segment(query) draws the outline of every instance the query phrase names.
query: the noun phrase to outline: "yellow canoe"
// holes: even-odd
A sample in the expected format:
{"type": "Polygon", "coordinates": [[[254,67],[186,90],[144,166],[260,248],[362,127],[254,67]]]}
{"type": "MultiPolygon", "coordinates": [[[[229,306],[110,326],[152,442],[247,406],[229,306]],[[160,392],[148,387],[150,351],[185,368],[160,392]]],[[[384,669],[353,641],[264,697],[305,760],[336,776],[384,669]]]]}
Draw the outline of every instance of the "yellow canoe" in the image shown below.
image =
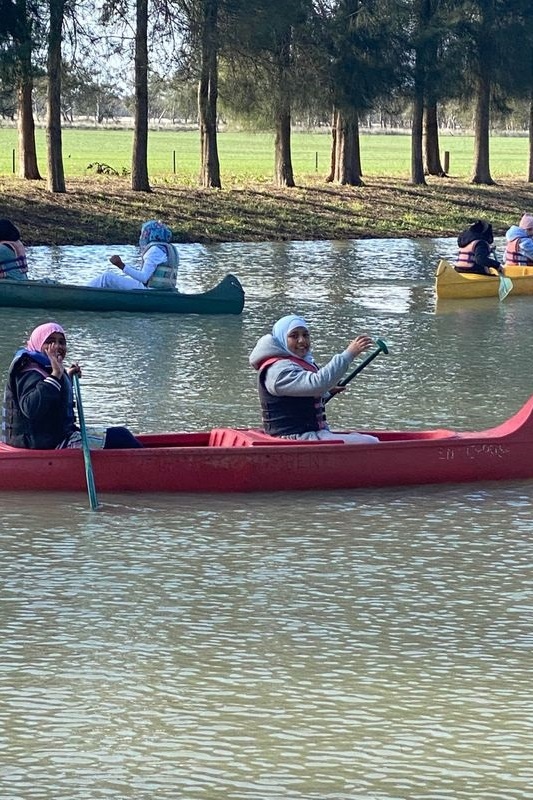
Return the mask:
{"type": "MultiPolygon", "coordinates": [[[[487,276],[476,274],[461,273],[456,271],[451,263],[443,259],[439,261],[437,269],[435,286],[437,298],[442,299],[473,299],[499,296],[499,286],[500,282],[498,276],[487,276]]],[[[513,287],[508,297],[519,295],[533,295],[533,267],[526,267],[514,265],[509,265],[504,268],[504,275],[512,280],[513,287]]]]}

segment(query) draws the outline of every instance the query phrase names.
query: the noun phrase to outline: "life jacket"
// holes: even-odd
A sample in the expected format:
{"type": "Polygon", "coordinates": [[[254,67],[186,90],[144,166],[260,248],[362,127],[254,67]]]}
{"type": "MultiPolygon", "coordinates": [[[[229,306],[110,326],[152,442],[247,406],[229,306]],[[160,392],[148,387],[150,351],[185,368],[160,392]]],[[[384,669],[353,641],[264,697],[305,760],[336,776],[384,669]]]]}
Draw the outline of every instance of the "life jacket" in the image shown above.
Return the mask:
{"type": "Polygon", "coordinates": [[[520,250],[520,237],[519,237],[507,243],[505,254],[505,264],[525,266],[533,266],[533,260],[527,258],[520,250]]]}
{"type": "Polygon", "coordinates": [[[54,403],[48,414],[36,423],[21,412],[18,391],[19,382],[22,374],[34,373],[35,384],[50,375],[50,371],[37,362],[27,350],[18,350],[9,368],[8,378],[4,394],[2,417],[2,441],[10,446],[32,449],[53,449],[76,430],[74,418],[72,387],[69,377],[65,372],[60,381],[61,389],[58,395],[58,403],[54,403]]]}
{"type": "Polygon", "coordinates": [[[170,243],[151,243],[149,247],[157,246],[165,251],[166,255],[166,261],[158,265],[152,275],[146,283],[145,286],[152,289],[174,289],[176,286],[178,272],[179,260],[177,249],[170,243]]]}
{"type": "Polygon", "coordinates": [[[473,268],[475,263],[474,260],[474,250],[476,246],[481,240],[474,240],[474,241],[465,246],[460,248],[456,260],[455,266],[459,267],[464,270],[473,268]]]}
{"type": "Polygon", "coordinates": [[[318,372],[317,366],[296,357],[282,357],[270,357],[261,363],[258,374],[258,388],[264,429],[267,434],[274,436],[285,436],[317,431],[326,427],[326,418],[323,400],[321,396],[317,398],[312,397],[276,396],[269,393],[265,386],[265,380],[268,367],[279,360],[290,360],[307,371],[318,372]]]}
{"type": "Polygon", "coordinates": [[[0,241],[0,279],[7,278],[15,278],[20,279],[22,276],[27,277],[28,267],[24,245],[19,241],[0,241]]]}

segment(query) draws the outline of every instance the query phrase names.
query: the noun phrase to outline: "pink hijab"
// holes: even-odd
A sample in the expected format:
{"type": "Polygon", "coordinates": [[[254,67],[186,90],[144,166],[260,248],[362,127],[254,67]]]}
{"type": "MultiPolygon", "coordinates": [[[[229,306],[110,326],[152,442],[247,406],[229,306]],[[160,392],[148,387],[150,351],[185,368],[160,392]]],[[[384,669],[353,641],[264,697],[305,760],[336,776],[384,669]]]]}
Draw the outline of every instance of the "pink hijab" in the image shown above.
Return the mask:
{"type": "Polygon", "coordinates": [[[50,322],[41,325],[34,329],[30,336],[26,345],[27,349],[34,352],[41,352],[43,345],[48,337],[53,333],[57,332],[65,334],[64,330],[58,323],[50,322]]]}

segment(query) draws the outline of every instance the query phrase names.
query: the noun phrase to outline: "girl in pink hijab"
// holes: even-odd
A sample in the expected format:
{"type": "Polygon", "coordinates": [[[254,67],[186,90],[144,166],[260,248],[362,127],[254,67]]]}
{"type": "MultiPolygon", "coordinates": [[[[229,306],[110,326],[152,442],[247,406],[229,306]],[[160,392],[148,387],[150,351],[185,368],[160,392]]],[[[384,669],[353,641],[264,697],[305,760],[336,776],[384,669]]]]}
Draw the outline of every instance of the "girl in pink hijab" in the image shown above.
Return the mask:
{"type": "MultiPolygon", "coordinates": [[[[75,374],[81,377],[81,370],[77,362],[66,368],[64,362],[67,351],[67,343],[64,329],[57,322],[47,322],[33,330],[25,346],[17,351],[10,366],[4,397],[2,423],[2,441],[11,446],[30,449],[52,449],[70,447],[81,447],[81,437],[75,419],[71,377],[75,374]]],[[[111,448],[138,447],[142,446],[126,428],[106,428],[99,436],[89,436],[91,446],[111,448]]]]}
{"type": "Polygon", "coordinates": [[[42,348],[48,337],[57,332],[63,335],[64,340],[65,338],[65,333],[63,328],[57,323],[53,322],[49,322],[41,325],[34,329],[29,338],[26,347],[29,351],[41,352],[42,348]]]}

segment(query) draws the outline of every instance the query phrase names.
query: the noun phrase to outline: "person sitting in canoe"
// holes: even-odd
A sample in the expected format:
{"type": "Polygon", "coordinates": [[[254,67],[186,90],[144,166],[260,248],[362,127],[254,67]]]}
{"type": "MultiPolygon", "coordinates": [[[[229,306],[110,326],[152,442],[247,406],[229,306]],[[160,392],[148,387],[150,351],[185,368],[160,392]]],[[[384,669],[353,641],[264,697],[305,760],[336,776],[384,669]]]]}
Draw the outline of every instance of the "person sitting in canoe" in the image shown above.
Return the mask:
{"type": "Polygon", "coordinates": [[[505,265],[533,266],[533,216],[525,213],[520,220],[519,225],[514,225],[510,227],[506,234],[505,265]]]}
{"type": "Polygon", "coordinates": [[[349,343],[343,352],[333,356],[329,362],[320,368],[315,364],[310,347],[310,337],[307,322],[297,315],[287,315],[278,320],[274,325],[271,333],[260,338],[249,357],[250,364],[258,373],[258,389],[265,432],[273,436],[291,439],[314,440],[341,440],[347,443],[374,443],[379,441],[376,437],[355,432],[345,433],[333,433],[328,426],[325,413],[325,402],[330,396],[344,390],[336,385],[351,362],[370,347],[372,340],[368,335],[359,335],[349,343]]]}
{"type": "Polygon", "coordinates": [[[124,263],[119,255],[114,255],[110,257],[109,261],[123,273],[121,274],[112,269],[107,270],[89,282],[88,286],[98,288],[106,288],[126,290],[139,289],[176,289],[179,260],[177,249],[171,244],[172,232],[170,228],[159,221],[151,220],[144,223],[141,228],[139,243],[141,254],[142,264],[140,269],[124,263]]]}
{"type": "MultiPolygon", "coordinates": [[[[29,449],[82,448],[81,436],[75,421],[71,375],[81,376],[81,369],[77,363],[65,369],[64,360],[67,350],[65,333],[62,327],[53,321],[41,325],[34,329],[25,347],[17,351],[10,366],[4,397],[2,423],[2,441],[11,446],[29,449]]],[[[88,435],[91,448],[121,449],[142,447],[141,443],[125,427],[111,427],[88,435]]]]}
{"type": "Polygon", "coordinates": [[[499,273],[503,268],[494,256],[493,235],[492,225],[484,221],[478,220],[462,232],[457,239],[459,250],[455,266],[456,271],[492,275],[491,268],[499,273]]]}
{"type": "Polygon", "coordinates": [[[18,229],[10,220],[4,219],[0,219],[0,279],[23,280],[28,280],[27,272],[28,268],[25,248],[20,239],[20,233],[18,229]]]}

